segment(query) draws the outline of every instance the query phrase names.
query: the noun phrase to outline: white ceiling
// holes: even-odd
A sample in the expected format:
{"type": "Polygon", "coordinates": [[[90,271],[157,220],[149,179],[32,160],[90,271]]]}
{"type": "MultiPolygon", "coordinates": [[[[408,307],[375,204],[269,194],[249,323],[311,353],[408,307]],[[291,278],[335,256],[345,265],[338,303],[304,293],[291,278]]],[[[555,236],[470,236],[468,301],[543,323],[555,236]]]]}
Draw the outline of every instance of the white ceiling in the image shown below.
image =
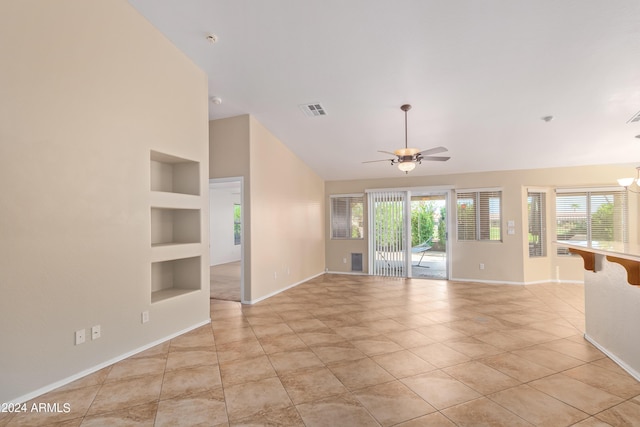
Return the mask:
{"type": "Polygon", "coordinates": [[[399,106],[409,102],[409,145],[423,150],[443,144],[452,158],[447,162],[424,162],[410,174],[421,175],[576,165],[640,162],[640,123],[626,123],[640,108],[640,2],[636,0],[448,0],[129,0],[143,15],[209,75],[209,95],[222,97],[222,105],[209,104],[211,120],[250,113],[326,180],[403,176],[402,172],[385,162],[365,164],[361,161],[388,158],[376,150],[392,151],[404,145],[404,115],[399,106]],[[320,101],[329,115],[312,119],[304,115],[298,105],[320,101]],[[218,35],[218,43],[210,44],[205,37],[211,33],[218,35]],[[540,119],[549,114],[556,117],[549,123],[540,119]]]}

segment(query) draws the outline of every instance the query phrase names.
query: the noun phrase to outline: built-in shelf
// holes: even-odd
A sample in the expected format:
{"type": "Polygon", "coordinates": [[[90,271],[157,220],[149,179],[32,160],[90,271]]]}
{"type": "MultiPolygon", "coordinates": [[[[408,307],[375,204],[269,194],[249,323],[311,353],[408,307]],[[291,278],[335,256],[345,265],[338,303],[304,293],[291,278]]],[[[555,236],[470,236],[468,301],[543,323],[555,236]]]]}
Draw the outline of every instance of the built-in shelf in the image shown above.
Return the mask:
{"type": "Polygon", "coordinates": [[[196,195],[200,195],[199,180],[199,162],[189,160],[162,153],[150,151],[151,171],[151,191],[186,194],[196,195]]]}
{"type": "Polygon", "coordinates": [[[201,256],[157,262],[152,262],[151,267],[152,286],[151,301],[155,302],[175,296],[199,290],[201,285],[201,256]]]}
{"type": "Polygon", "coordinates": [[[202,261],[204,253],[201,222],[202,202],[200,183],[200,163],[190,160],[155,151],[150,151],[150,217],[151,231],[150,235],[151,257],[151,302],[154,303],[197,291],[202,288],[202,261]]]}
{"type": "Polygon", "coordinates": [[[200,226],[200,210],[194,209],[172,209],[151,207],[151,245],[170,244],[198,243],[201,241],[200,226]]]}

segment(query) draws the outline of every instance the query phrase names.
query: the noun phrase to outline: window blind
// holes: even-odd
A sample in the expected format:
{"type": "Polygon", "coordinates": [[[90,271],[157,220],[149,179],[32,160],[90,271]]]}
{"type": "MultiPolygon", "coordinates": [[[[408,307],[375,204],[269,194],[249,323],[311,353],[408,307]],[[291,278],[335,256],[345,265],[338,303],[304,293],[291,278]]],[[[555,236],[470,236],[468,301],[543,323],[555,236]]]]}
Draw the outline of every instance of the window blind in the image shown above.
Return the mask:
{"type": "MultiPolygon", "coordinates": [[[[557,240],[590,242],[597,241],[628,242],[628,234],[627,193],[617,189],[608,191],[601,189],[597,191],[581,191],[569,192],[565,191],[556,194],[556,220],[557,240]]],[[[558,254],[568,254],[567,248],[558,248],[558,254]]]]}
{"type": "Polygon", "coordinates": [[[546,231],[546,193],[542,192],[535,192],[529,191],[527,200],[528,212],[528,235],[529,257],[545,257],[547,254],[546,248],[547,244],[546,231]]]}
{"type": "Polygon", "coordinates": [[[345,196],[341,197],[331,197],[331,239],[359,239],[363,238],[363,230],[364,218],[363,214],[364,206],[364,200],[362,196],[345,196]]]}
{"type": "Polygon", "coordinates": [[[474,191],[470,192],[457,192],[457,240],[501,241],[501,191],[474,191]]]}

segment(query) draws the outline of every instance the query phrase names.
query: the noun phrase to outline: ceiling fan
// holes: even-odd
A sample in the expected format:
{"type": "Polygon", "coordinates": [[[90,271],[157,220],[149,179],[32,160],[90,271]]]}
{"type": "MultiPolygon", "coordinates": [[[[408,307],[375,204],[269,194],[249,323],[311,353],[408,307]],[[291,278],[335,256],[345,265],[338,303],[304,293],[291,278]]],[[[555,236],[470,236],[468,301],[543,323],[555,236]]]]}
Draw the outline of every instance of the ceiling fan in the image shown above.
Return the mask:
{"type": "Polygon", "coordinates": [[[366,161],[362,163],[369,163],[386,161],[390,161],[392,165],[397,165],[400,170],[407,173],[415,168],[417,164],[421,164],[422,160],[429,161],[446,161],[450,159],[450,157],[440,156],[432,156],[432,154],[436,154],[448,151],[447,148],[441,146],[425,150],[421,150],[414,148],[408,148],[407,141],[407,112],[411,109],[411,105],[405,104],[400,107],[405,114],[405,147],[391,152],[379,150],[379,152],[396,156],[396,157],[389,159],[366,161]]]}

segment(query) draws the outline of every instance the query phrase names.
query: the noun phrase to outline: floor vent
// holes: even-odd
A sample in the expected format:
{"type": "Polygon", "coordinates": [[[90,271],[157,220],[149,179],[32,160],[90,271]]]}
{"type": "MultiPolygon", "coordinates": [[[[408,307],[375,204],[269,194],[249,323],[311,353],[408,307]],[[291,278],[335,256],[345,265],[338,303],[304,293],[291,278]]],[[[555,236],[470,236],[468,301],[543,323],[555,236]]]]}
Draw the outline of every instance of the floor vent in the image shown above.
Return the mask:
{"type": "Polygon", "coordinates": [[[361,253],[351,253],[351,271],[356,272],[362,272],[363,270],[363,254],[361,253]]]}
{"type": "Polygon", "coordinates": [[[311,117],[325,116],[327,115],[326,111],[323,106],[319,103],[310,103],[312,104],[308,104],[300,105],[301,110],[302,109],[306,116],[311,117]]]}

